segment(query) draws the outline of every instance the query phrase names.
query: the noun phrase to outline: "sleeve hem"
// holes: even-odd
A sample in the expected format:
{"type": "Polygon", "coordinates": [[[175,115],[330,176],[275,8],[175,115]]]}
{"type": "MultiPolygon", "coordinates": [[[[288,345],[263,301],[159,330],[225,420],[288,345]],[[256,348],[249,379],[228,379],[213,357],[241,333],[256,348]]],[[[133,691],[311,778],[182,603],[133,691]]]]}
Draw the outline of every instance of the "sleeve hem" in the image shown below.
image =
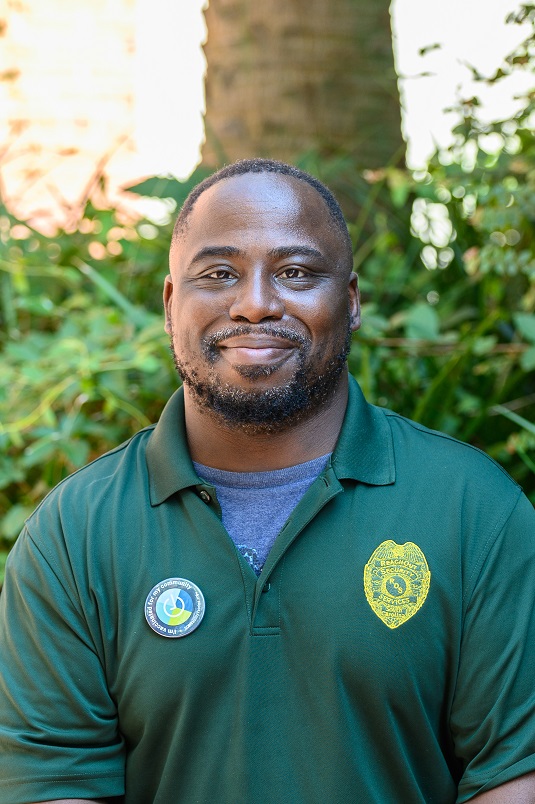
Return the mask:
{"type": "Polygon", "coordinates": [[[458,790],[458,796],[456,800],[456,804],[461,804],[468,801],[477,795],[488,791],[522,776],[535,771],[535,754],[534,754],[517,762],[493,776],[492,779],[486,781],[482,779],[479,781],[475,779],[469,782],[460,782],[458,790]]]}
{"type": "Polygon", "coordinates": [[[123,796],[125,791],[124,782],[124,771],[115,773],[59,774],[45,776],[41,774],[30,779],[21,777],[12,779],[8,781],[4,780],[0,786],[0,804],[25,804],[29,801],[70,799],[74,798],[89,799],[98,799],[123,796]]]}

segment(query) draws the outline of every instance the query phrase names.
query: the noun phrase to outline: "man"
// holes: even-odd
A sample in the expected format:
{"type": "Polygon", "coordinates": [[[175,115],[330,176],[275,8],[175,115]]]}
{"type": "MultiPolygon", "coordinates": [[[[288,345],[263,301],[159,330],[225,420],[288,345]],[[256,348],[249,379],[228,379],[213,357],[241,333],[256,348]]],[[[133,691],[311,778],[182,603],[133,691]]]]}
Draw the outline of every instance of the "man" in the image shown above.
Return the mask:
{"type": "Polygon", "coordinates": [[[483,804],[535,802],[535,685],[531,650],[535,640],[535,512],[517,486],[495,463],[475,449],[366,403],[345,365],[351,334],[359,325],[359,299],[348,234],[340,210],[328,190],[306,174],[281,163],[255,159],[224,168],[194,190],[177,220],[164,292],[166,324],[183,386],[171,399],[158,423],[61,483],[30,518],[10,557],[3,597],[0,801],[7,804],[35,801],[124,799],[129,804],[190,802],[244,804],[407,804],[476,801],[483,804]]]}

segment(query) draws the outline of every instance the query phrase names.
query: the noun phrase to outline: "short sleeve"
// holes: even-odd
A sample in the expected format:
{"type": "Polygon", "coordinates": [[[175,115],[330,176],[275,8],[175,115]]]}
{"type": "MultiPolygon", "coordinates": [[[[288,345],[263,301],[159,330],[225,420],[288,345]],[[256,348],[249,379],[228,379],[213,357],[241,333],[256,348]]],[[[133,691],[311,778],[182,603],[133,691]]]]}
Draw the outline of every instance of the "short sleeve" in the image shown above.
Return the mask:
{"type": "Polygon", "coordinates": [[[112,797],[124,793],[124,751],[117,723],[116,707],[108,691],[103,668],[75,594],[76,586],[73,579],[61,575],[52,557],[45,557],[27,531],[23,532],[8,558],[5,583],[0,601],[0,804],[13,804],[46,799],[112,797]]]}
{"type": "Polygon", "coordinates": [[[522,494],[507,520],[494,534],[488,534],[480,564],[467,570],[465,611],[460,663],[450,723],[456,752],[466,768],[459,786],[457,802],[465,802],[477,794],[489,790],[535,769],[535,676],[534,669],[535,621],[535,510],[522,494]]]}

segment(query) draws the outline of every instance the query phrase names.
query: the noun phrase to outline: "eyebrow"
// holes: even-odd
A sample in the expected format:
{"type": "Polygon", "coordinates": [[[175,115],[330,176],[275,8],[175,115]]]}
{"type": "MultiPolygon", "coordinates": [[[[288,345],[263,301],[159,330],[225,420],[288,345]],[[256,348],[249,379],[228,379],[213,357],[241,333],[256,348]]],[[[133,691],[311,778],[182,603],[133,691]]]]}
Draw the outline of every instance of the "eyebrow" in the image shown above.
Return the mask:
{"type": "Polygon", "coordinates": [[[269,251],[269,256],[276,259],[282,259],[297,256],[307,256],[319,259],[324,259],[324,255],[318,250],[308,246],[300,245],[296,245],[294,246],[284,246],[275,248],[269,251]]]}
{"type": "Polygon", "coordinates": [[[192,265],[197,263],[208,257],[235,257],[244,256],[244,252],[237,248],[232,246],[207,246],[201,249],[195,254],[190,263],[192,265]]]}

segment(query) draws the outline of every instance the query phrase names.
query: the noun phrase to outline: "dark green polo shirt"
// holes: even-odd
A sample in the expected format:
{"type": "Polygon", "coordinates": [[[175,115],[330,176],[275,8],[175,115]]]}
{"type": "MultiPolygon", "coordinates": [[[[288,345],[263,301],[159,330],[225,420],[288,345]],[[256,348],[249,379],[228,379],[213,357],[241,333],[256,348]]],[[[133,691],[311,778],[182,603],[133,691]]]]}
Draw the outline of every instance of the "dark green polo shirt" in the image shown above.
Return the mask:
{"type": "Polygon", "coordinates": [[[507,474],[476,449],[367,404],[352,380],[348,408],[333,460],[307,492],[280,533],[258,579],[222,526],[215,491],[196,477],[186,447],[181,390],[173,396],[158,423],[62,482],[34,512],[10,556],[2,599],[0,713],[0,803],[15,804],[42,799],[126,795],[126,804],[310,804],[459,802],[535,769],[535,684],[532,655],[535,642],[535,512],[507,474]],[[153,587],[170,577],[195,583],[205,597],[205,614],[195,629],[180,638],[167,638],[148,626],[144,604],[153,587]]]}

